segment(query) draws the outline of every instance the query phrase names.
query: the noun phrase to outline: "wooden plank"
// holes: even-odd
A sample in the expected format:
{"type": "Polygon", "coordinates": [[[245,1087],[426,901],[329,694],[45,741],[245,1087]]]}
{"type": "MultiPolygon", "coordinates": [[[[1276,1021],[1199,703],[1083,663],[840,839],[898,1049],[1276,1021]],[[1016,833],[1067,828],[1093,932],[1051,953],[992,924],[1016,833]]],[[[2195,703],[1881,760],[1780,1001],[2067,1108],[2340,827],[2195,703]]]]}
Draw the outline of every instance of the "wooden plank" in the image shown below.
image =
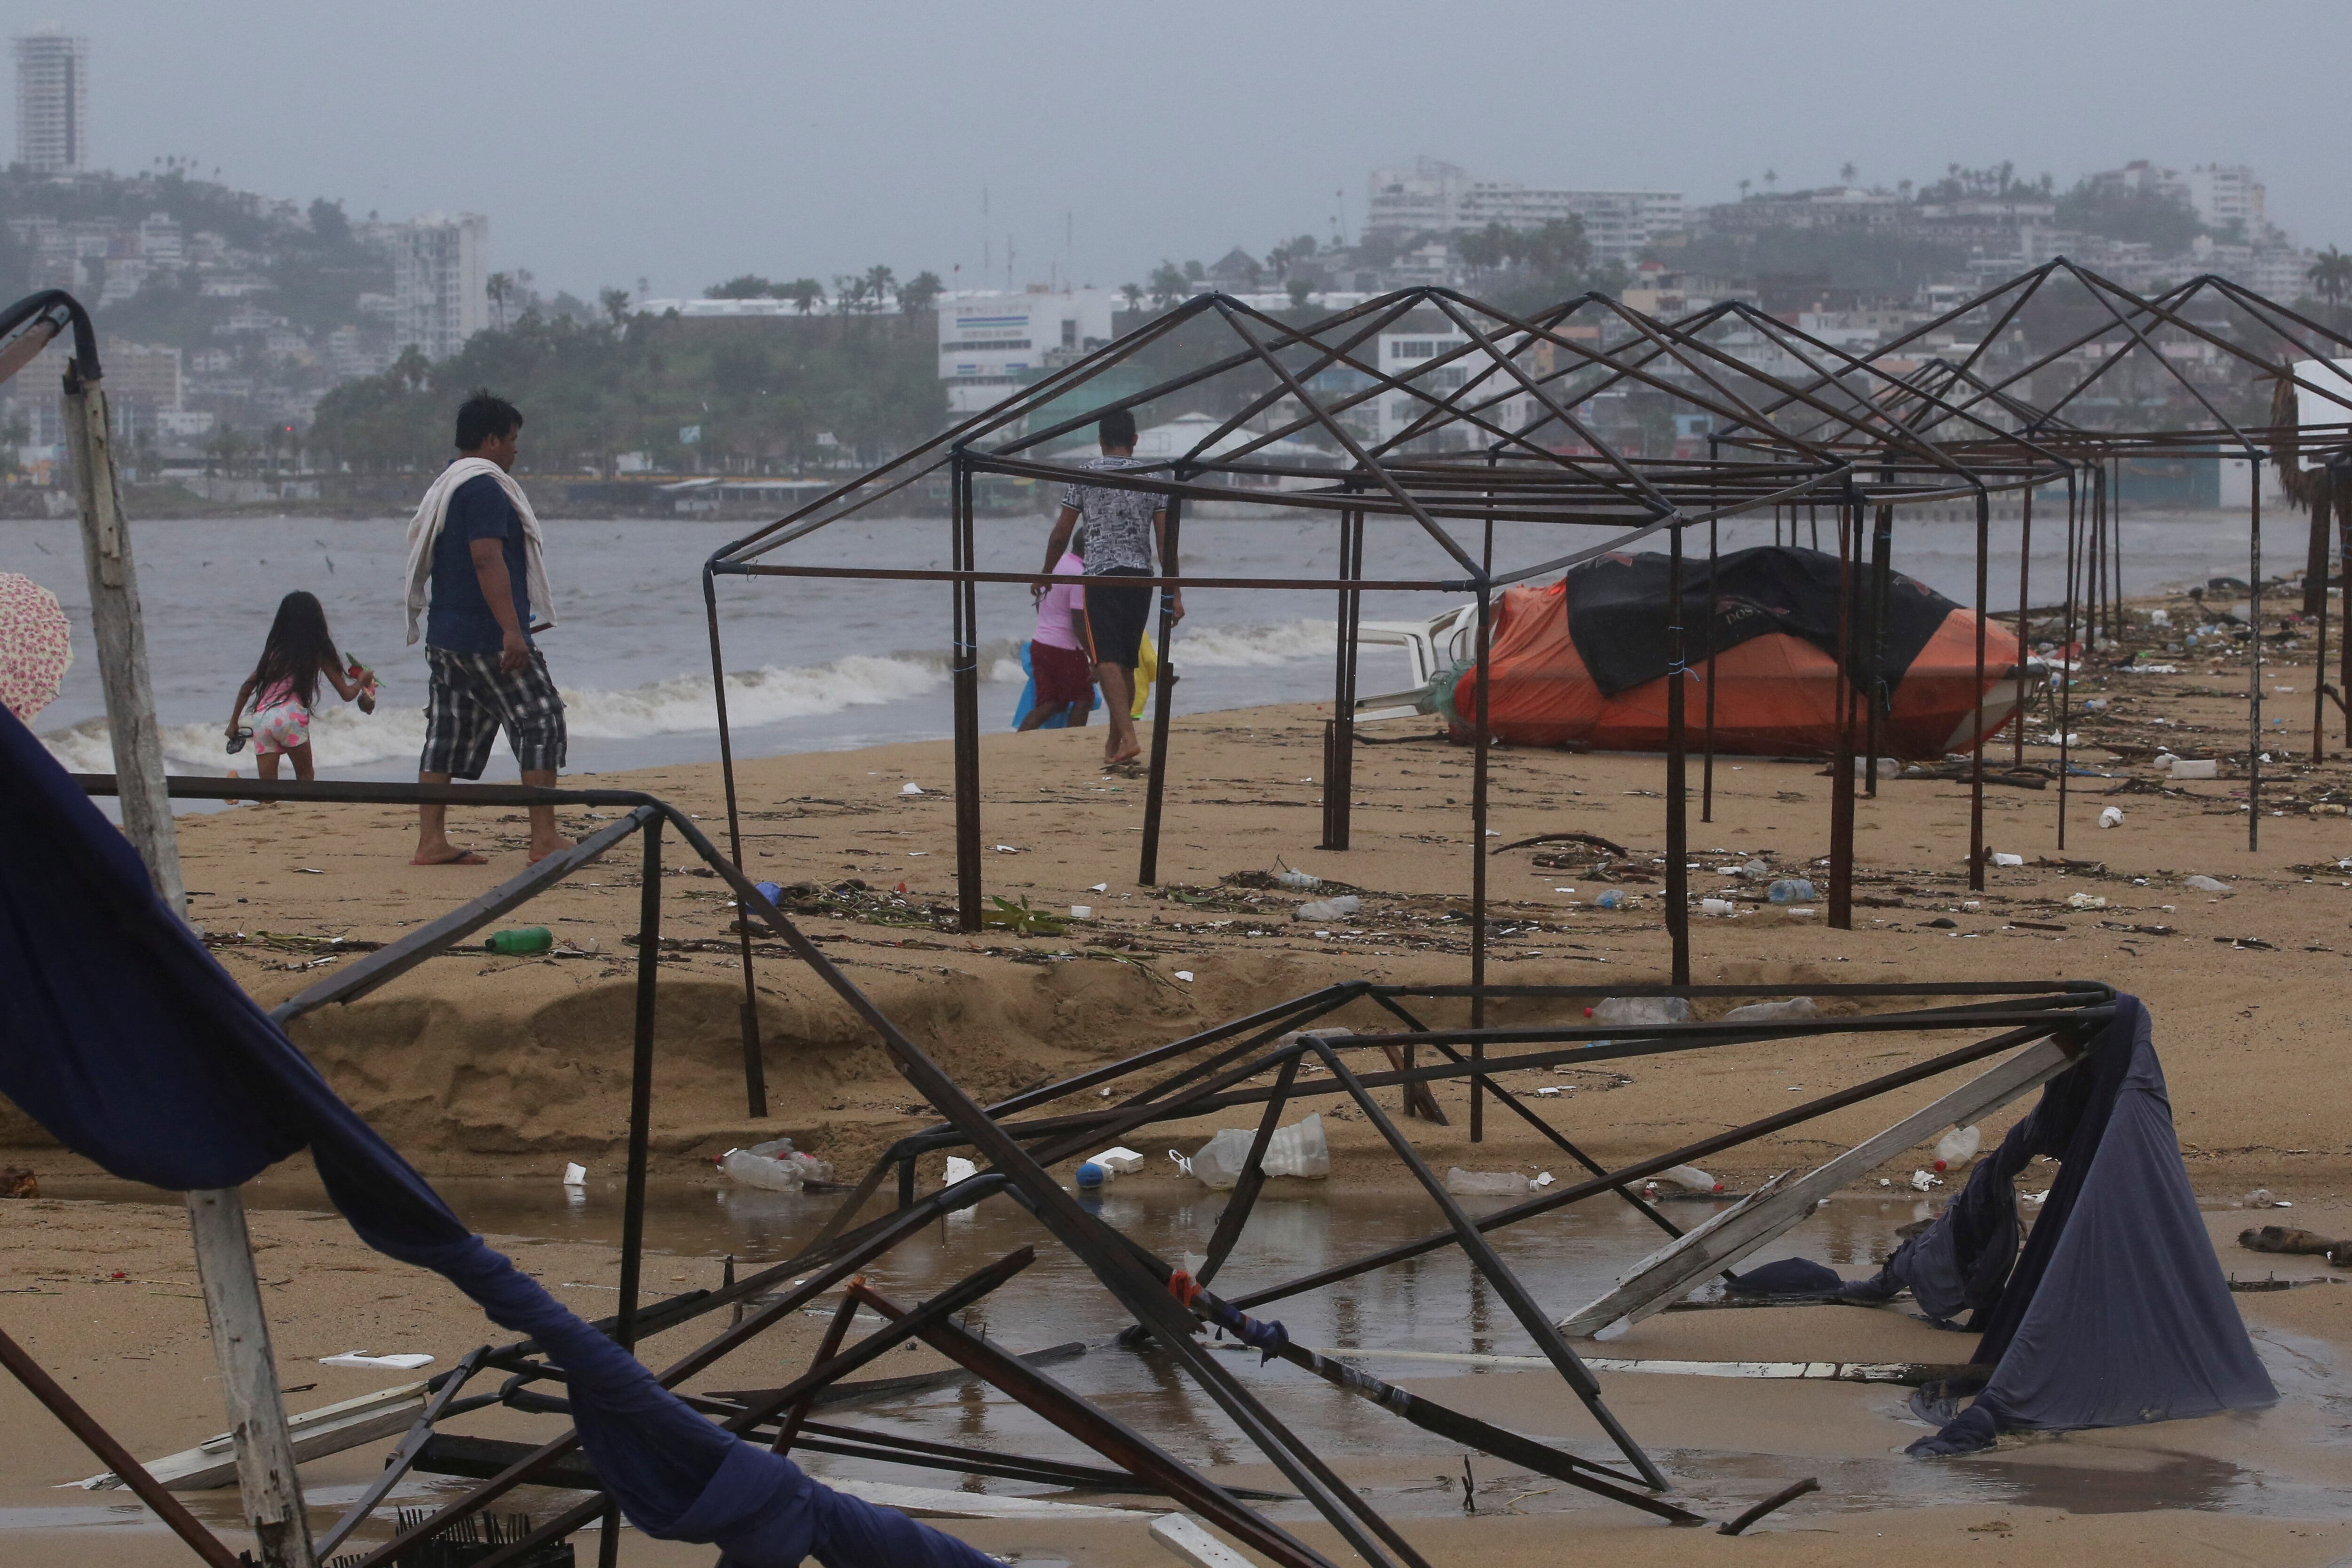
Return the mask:
{"type": "Polygon", "coordinates": [[[1616,1288],[1559,1322],[1563,1333],[1586,1337],[1620,1323],[1629,1325],[1662,1309],[1708,1274],[1727,1267],[1793,1228],[1828,1196],[1946,1126],[1966,1124],[2041,1085],[2072,1064],[2075,1057],[2054,1039],[2045,1039],[2025,1048],[1985,1073],[1911,1114],[1870,1139],[1801,1176],[1783,1172],[1738,1203],[1643,1260],[1616,1288]]]}
{"type": "MultiPolygon", "coordinates": [[[[1629,1359],[1584,1356],[1583,1364],[1597,1373],[1706,1376],[1759,1380],[1814,1380],[1914,1385],[1990,1370],[1968,1364],[1906,1362],[1863,1363],[1760,1361],[1706,1361],[1666,1359],[1629,1359]]],[[[1552,1364],[1547,1358],[1528,1355],[1356,1348],[1320,1350],[1312,1354],[1352,1361],[1407,1361],[1501,1369],[1549,1370],[1552,1364]]]]}
{"type": "Polygon", "coordinates": [[[1149,1531],[1153,1542],[1193,1568],[1255,1568],[1249,1559],[1209,1532],[1203,1526],[1181,1513],[1170,1513],[1155,1518],[1149,1531]]]}
{"type": "MultiPolygon", "coordinates": [[[[296,1459],[308,1460],[343,1451],[385,1435],[405,1429],[428,1398],[428,1384],[415,1381],[289,1416],[288,1427],[296,1459]]],[[[188,1449],[159,1458],[145,1468],[169,1490],[178,1491],[211,1490],[231,1484],[236,1478],[233,1434],[224,1431],[188,1449]]],[[[113,1472],[103,1472],[78,1483],[86,1490],[109,1490],[124,1484],[113,1472]]]]}
{"type": "Polygon", "coordinates": [[[274,1360],[240,1191],[233,1187],[192,1191],[185,1195],[202,1290],[234,1442],[234,1457],[246,1517],[256,1536],[260,1568],[314,1568],[316,1559],[274,1360]]]}

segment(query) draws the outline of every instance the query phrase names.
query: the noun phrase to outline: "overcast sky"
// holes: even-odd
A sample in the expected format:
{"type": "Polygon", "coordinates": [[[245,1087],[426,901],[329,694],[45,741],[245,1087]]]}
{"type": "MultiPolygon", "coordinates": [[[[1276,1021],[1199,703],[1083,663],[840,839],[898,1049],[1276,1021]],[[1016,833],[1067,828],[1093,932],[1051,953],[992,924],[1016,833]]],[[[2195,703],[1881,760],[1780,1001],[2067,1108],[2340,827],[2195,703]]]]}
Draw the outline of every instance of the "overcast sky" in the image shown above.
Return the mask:
{"type": "Polygon", "coordinates": [[[743,271],[821,277],[878,262],[971,282],[1004,279],[1008,235],[1017,281],[1139,282],[1153,265],[1361,223],[1368,170],[1428,152],[1486,175],[1549,186],[1678,188],[1694,201],[1731,199],[1738,180],[1777,170],[1782,189],[1834,181],[1844,161],[1885,183],[2006,160],[2061,181],[2141,156],[2170,165],[2249,162],[2268,184],[2270,216],[2312,246],[2352,240],[2352,193],[2336,120],[2352,8],[2334,4],[1976,0],[1932,7],[1831,0],[1635,5],[1548,0],[1120,3],[1021,0],[993,5],[499,0],[492,4],[80,0],[71,8],[0,0],[13,33],[58,18],[92,39],[91,141],[100,164],[128,172],[180,153],[234,185],[291,198],[341,197],[354,217],[475,209],[490,215],[493,263],[584,294],[606,284],[677,295],[743,271]]]}

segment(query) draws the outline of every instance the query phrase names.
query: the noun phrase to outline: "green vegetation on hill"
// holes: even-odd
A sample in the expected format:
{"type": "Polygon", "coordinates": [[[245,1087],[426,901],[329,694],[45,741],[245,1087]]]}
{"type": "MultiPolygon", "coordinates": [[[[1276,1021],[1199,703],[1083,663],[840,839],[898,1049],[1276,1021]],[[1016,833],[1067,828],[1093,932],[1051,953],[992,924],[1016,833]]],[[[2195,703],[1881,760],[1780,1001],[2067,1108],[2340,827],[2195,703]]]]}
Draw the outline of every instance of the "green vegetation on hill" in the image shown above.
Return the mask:
{"type": "Polygon", "coordinates": [[[930,315],[696,319],[640,314],[592,324],[533,310],[507,329],[480,332],[453,359],[431,365],[412,350],[385,372],[333,388],[319,405],[310,440],[313,451],[367,473],[436,468],[449,455],[451,413],[468,392],[485,386],[518,403],[526,416],[525,463],[537,470],[611,473],[621,454],[642,453],[661,470],[689,473],[777,474],[816,464],[877,461],[935,434],[946,418],[930,315]]]}

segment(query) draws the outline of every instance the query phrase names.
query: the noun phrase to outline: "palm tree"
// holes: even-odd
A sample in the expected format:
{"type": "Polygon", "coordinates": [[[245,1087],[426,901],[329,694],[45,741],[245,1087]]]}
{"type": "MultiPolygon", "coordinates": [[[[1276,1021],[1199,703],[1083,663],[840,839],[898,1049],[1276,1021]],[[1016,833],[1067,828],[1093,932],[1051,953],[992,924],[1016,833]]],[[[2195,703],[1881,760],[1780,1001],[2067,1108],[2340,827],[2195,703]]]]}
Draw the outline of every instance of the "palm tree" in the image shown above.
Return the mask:
{"type": "Polygon", "coordinates": [[[508,300],[515,292],[514,278],[505,271],[488,274],[486,283],[486,290],[492,308],[494,327],[503,329],[506,325],[506,308],[508,300]]]}
{"type": "Polygon", "coordinates": [[[2340,307],[2347,294],[2352,292],[2352,257],[2332,245],[2318,255],[2305,274],[2316,293],[2332,306],[2340,307]]]}
{"type": "Polygon", "coordinates": [[[1777,183],[1777,171],[1768,168],[1762,176],[1763,182],[1769,191],[1776,187],[1777,183]]]}
{"type": "Polygon", "coordinates": [[[1120,290],[1129,312],[1139,310],[1144,295],[1143,287],[1134,283],[1130,282],[1121,286],[1120,290]]]}
{"type": "Polygon", "coordinates": [[[1842,183],[1847,185],[1852,185],[1858,175],[1858,168],[1854,162],[1849,161],[1842,164],[1840,173],[1842,183]]]}
{"type": "Polygon", "coordinates": [[[1740,193],[1741,200],[1747,200],[1753,182],[1749,178],[1743,177],[1737,182],[1738,188],[1740,193]]]}
{"type": "Polygon", "coordinates": [[[775,297],[793,302],[799,315],[808,316],[825,297],[824,288],[818,281],[810,277],[803,277],[775,287],[775,297]]]}

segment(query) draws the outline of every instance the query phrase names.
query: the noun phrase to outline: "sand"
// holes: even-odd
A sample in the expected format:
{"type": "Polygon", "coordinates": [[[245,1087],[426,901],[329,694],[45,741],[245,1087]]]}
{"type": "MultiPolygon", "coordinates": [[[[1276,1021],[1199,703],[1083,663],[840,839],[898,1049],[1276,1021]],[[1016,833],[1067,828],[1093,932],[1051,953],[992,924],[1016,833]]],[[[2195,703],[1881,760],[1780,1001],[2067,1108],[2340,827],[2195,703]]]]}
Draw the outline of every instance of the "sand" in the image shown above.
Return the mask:
{"type": "MultiPolygon", "coordinates": [[[[850,977],[975,1094],[996,1096],[1344,977],[1454,984],[1466,977],[1470,754],[1400,722],[1357,755],[1354,850],[1318,851],[1321,709],[1302,706],[1202,716],[1175,725],[1160,887],[1136,883],[1142,780],[1102,773],[1097,733],[988,736],[982,747],[986,893],[1049,912],[1088,904],[1095,917],[1057,935],[956,935],[910,916],[856,917],[898,887],[918,913],[951,904],[953,810],[943,743],[759,759],[743,766],[747,864],[762,880],[858,889],[803,924],[850,977]],[[1302,896],[1233,882],[1291,865],[1362,890],[1361,915],[1339,925],[1287,918],[1302,896]]],[[[2067,978],[2109,981],[2151,1007],[2188,1168],[2239,1273],[2312,1270],[2235,1251],[2228,1200],[2258,1185],[2302,1200],[2292,1219],[2324,1229],[2326,1195],[2352,1190],[2352,1090],[2341,1070],[2335,995],[2352,936],[2352,819],[2307,810],[2352,797],[2352,766],[2303,761],[2313,669],[2289,648],[2266,674],[2290,727],[2271,734],[2259,851],[2248,850],[2243,778],[2165,785],[2144,760],[2159,741],[2196,755],[2243,756],[2242,663],[2094,676],[2080,758],[2109,776],[2074,781],[2068,868],[2057,859],[2055,789],[1988,789],[1990,842],[2028,860],[1966,893],[1967,789],[1946,779],[1888,779],[1859,805],[1857,929],[1771,911],[1693,922],[1696,978],[1798,994],[1833,981],[2067,978]],[[2230,884],[2221,895],[2182,886],[2200,873],[2230,884]]],[[[2345,1485],[2337,1363],[2352,1341],[2351,1286],[2238,1298],[2251,1322],[2310,1361],[2314,1387],[2268,1416],[2065,1437],[2029,1458],[2058,1468],[2031,1506],[1816,1509],[1740,1542],[1632,1523],[1610,1512],[1413,1520],[1433,1561],[1552,1562],[1565,1546],[1648,1561],[1846,1562],[1925,1552],[1986,1563],[2051,1560],[2329,1563],[2352,1550],[2341,1511],[2200,1510],[2195,1466],[2231,1463],[2314,1488],[2345,1485]]],[[[449,955],[293,1030],[341,1092],[429,1175],[551,1175],[568,1159],[616,1174],[625,1112],[640,861],[633,845],[518,912],[589,956],[449,955]]],[[[727,1147],[784,1132],[851,1173],[892,1139],[931,1122],[847,1009],[784,956],[757,965],[771,1116],[745,1114],[728,898],[671,841],[665,908],[654,1149],[664,1177],[693,1177],[727,1147]]],[[[456,811],[452,833],[489,854],[484,868],[411,868],[412,816],[393,807],[243,807],[180,824],[194,914],[238,981],[272,1004],[332,970],[302,938],[387,939],[522,869],[520,814],[456,811]]],[[[167,1452],[218,1429],[207,1344],[176,1210],[45,1200],[1,1205],[8,1327],[142,1454],[167,1452]]],[[[1853,1037],[1630,1061],[1604,1072],[1518,1075],[1566,1092],[1533,1103],[1604,1161],[1645,1156],[1958,1042],[1853,1037]]],[[[364,1250],[334,1220],[257,1214],[285,1375],[326,1402],[383,1381],[316,1368],[316,1356],[382,1338],[459,1354],[485,1331],[455,1293],[364,1250]]],[[[1885,1389],[1742,1386],[1638,1376],[1610,1391],[1645,1437],[1759,1455],[1754,1484],[1895,1450],[1908,1437],[1885,1389]]],[[[1491,857],[1497,982],[1605,985],[1661,979],[1667,952],[1654,891],[1633,911],[1596,909],[1599,888],[1512,848],[1491,857]]],[[[1573,829],[1662,853],[1658,759],[1497,748],[1490,845],[1573,829]]],[[[1712,823],[1692,822],[1697,888],[1754,855],[1797,873],[1827,851],[1829,781],[1817,763],[1718,759],[1712,823]]],[[[1899,1354],[1915,1329],[1878,1314],[1735,1313],[1652,1320],[1615,1353],[1856,1358],[1899,1354]]],[[[11,1386],[0,1389],[10,1510],[87,1501],[47,1488],[95,1469],[11,1386]]],[[[1739,1185],[1857,1143],[1948,1080],[1733,1151],[1712,1168],[1739,1185]]],[[[958,1524],[982,1544],[1092,1563],[1165,1562],[1139,1526],[958,1524]]],[[[1443,1087],[1451,1127],[1409,1124],[1433,1163],[1527,1170],[1551,1158],[1537,1135],[1491,1111],[1484,1145],[1467,1142],[1465,1092],[1443,1087]]],[[[1545,1378],[1458,1375],[1402,1379],[1543,1431],[1560,1391],[1545,1378]]],[[[647,789],[724,828],[716,768],[683,767],[572,781],[647,789]]],[[[1324,1102],[1339,1179],[1373,1186],[1401,1179],[1361,1118],[1324,1102]]],[[[608,1249],[534,1243],[518,1255],[552,1281],[609,1282],[608,1249]]],[[[53,1180],[89,1172],[0,1105],[0,1146],[53,1180]]],[[[11,1531],[9,1562],[81,1561],[88,1531],[11,1531]]],[[[713,1387],[795,1368],[812,1328],[763,1343],[713,1387]]],[[[116,1562],[175,1561],[151,1522],[106,1531],[116,1562]]],[[[375,1446],[305,1470],[312,1486],[358,1482],[377,1462],[375,1446]]],[[[708,1552],[633,1542],[628,1561],[706,1562],[708,1552]]],[[[520,1434],[547,1423],[493,1411],[465,1429],[520,1434]]],[[[231,1523],[234,1493],[210,1493],[207,1517],[231,1523]]],[[[1868,1178],[1907,1176],[1918,1150],[1868,1178]]],[[[1404,1484],[1366,1463],[1360,1485],[1404,1484]]]]}

